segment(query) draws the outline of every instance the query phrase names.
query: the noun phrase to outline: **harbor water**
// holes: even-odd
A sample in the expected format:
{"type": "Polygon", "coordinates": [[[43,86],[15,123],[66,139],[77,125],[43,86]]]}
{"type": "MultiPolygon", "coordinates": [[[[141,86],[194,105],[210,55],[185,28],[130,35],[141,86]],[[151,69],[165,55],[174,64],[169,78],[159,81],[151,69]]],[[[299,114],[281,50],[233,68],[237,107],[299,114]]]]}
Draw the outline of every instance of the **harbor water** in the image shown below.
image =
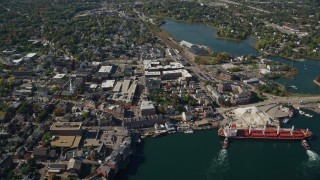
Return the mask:
{"type": "Polygon", "coordinates": [[[217,129],[197,132],[193,134],[176,133],[161,137],[155,138],[146,138],[133,157],[126,170],[122,171],[117,178],[119,180],[182,180],[230,180],[239,179],[253,180],[257,179],[266,180],[274,179],[309,180],[320,180],[320,143],[319,139],[320,131],[320,116],[315,114],[313,118],[297,115],[287,125],[288,127],[293,125],[297,128],[309,128],[314,134],[310,141],[311,146],[311,150],[305,150],[299,141],[283,141],[261,140],[230,140],[230,145],[228,149],[222,149],[223,139],[217,136],[217,129]]]}
{"type": "MultiPolygon", "coordinates": [[[[138,147],[127,168],[119,173],[116,179],[121,180],[222,180],[232,180],[236,179],[257,180],[283,179],[300,180],[320,180],[320,115],[307,111],[305,112],[315,115],[311,118],[297,114],[286,126],[290,129],[293,124],[297,128],[309,128],[314,134],[310,140],[311,150],[305,150],[299,141],[246,140],[230,140],[230,145],[228,149],[222,149],[223,139],[217,136],[217,129],[201,131],[190,134],[178,133],[156,138],[148,138],[144,139],[144,143],[138,147]]],[[[217,38],[215,29],[202,24],[183,22],[168,19],[162,28],[171,33],[176,40],[184,40],[194,43],[209,46],[214,52],[226,52],[237,55],[253,54],[257,55],[259,53],[250,44],[255,42],[252,38],[245,41],[234,41],[217,38]]],[[[320,88],[308,82],[319,75],[320,61],[309,60],[302,62],[293,62],[293,65],[298,68],[298,76],[294,79],[281,78],[277,81],[287,86],[296,85],[298,89],[288,89],[293,92],[300,92],[314,94],[320,94],[320,88]]],[[[273,60],[290,64],[291,66],[292,61],[281,57],[272,57],[273,60]]]]}

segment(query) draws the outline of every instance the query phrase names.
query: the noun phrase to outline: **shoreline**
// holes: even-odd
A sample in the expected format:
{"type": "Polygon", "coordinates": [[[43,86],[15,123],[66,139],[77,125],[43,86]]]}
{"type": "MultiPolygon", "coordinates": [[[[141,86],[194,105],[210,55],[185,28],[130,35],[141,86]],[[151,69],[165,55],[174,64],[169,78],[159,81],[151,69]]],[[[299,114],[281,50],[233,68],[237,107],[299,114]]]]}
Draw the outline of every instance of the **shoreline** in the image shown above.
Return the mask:
{"type": "MultiPolygon", "coordinates": [[[[249,36],[245,39],[236,39],[224,37],[218,36],[217,32],[215,34],[216,38],[220,39],[224,39],[227,40],[240,42],[245,41],[250,38],[254,39],[257,42],[251,43],[250,42],[251,47],[252,45],[258,53],[257,55],[262,55],[262,52],[257,48],[255,44],[259,42],[260,41],[252,36],[249,36]]],[[[152,17],[157,17],[165,19],[171,19],[175,21],[182,22],[192,23],[203,24],[217,31],[219,30],[222,30],[218,27],[212,26],[206,23],[202,22],[195,22],[188,20],[178,20],[172,17],[162,16],[154,16],[152,17]]],[[[306,61],[307,59],[308,58],[314,60],[320,61],[320,57],[313,57],[305,56],[301,58],[295,59],[297,58],[288,57],[281,55],[277,55],[273,53],[269,53],[271,54],[267,56],[276,56],[284,58],[291,60],[302,62],[306,61]]],[[[163,30],[161,27],[161,26],[165,24],[165,23],[158,26],[158,27],[163,30]]]]}

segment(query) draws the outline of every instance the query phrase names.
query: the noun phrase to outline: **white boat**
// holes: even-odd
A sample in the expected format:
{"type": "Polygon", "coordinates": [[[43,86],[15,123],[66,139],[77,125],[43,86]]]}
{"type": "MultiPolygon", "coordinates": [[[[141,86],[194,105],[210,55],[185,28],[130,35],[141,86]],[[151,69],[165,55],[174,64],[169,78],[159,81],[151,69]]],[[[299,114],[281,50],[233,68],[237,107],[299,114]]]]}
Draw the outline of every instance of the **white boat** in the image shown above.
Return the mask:
{"type": "Polygon", "coordinates": [[[289,122],[290,118],[288,117],[284,119],[283,122],[285,124],[287,124],[289,122]]]}
{"type": "Polygon", "coordinates": [[[310,114],[305,114],[306,117],[308,117],[312,118],[314,116],[310,114]]]}
{"type": "Polygon", "coordinates": [[[291,88],[296,89],[298,88],[294,85],[292,85],[291,88]]]}
{"type": "Polygon", "coordinates": [[[304,111],[300,110],[299,109],[299,114],[304,115],[306,113],[304,111]]]}
{"type": "Polygon", "coordinates": [[[189,134],[194,133],[192,129],[190,129],[183,132],[189,134]]]}

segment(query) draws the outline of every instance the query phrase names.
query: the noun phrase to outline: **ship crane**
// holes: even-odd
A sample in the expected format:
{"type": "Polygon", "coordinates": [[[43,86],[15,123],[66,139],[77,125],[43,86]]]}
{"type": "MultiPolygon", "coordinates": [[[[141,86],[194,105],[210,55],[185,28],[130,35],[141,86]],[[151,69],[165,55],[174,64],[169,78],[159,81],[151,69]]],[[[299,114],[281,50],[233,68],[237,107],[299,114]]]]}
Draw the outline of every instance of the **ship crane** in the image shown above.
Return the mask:
{"type": "Polygon", "coordinates": [[[293,127],[292,125],[292,128],[290,132],[291,136],[293,136],[294,125],[293,127]]]}
{"type": "Polygon", "coordinates": [[[265,135],[266,125],[265,124],[262,132],[265,137],[265,135]]]}

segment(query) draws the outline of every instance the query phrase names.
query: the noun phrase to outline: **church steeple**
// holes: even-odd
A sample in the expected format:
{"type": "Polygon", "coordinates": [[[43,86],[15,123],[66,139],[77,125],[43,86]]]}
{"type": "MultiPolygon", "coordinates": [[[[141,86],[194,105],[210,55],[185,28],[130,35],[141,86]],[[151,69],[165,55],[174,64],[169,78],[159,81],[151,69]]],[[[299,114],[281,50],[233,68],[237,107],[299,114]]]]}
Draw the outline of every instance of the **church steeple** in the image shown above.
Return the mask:
{"type": "Polygon", "coordinates": [[[74,92],[74,88],[72,84],[72,79],[70,78],[69,90],[72,95],[74,92]]]}

